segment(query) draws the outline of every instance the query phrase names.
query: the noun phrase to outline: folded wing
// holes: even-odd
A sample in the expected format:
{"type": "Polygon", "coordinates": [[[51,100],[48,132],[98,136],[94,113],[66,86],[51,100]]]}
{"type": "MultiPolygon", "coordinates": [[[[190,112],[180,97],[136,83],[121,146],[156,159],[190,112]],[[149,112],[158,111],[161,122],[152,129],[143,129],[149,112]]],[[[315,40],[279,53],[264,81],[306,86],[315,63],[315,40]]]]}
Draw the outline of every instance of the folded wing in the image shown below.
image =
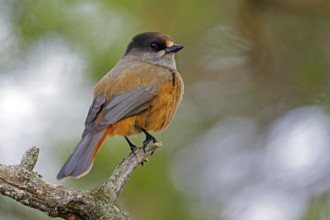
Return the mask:
{"type": "Polygon", "coordinates": [[[96,96],[89,110],[85,123],[85,128],[81,140],[60,171],[57,178],[60,179],[70,176],[80,177],[86,174],[89,170],[97,153],[100,148],[112,125],[121,120],[128,117],[139,113],[146,110],[148,107],[148,101],[154,96],[158,89],[158,88],[154,86],[139,88],[113,96],[108,101],[104,95],[96,96]]]}

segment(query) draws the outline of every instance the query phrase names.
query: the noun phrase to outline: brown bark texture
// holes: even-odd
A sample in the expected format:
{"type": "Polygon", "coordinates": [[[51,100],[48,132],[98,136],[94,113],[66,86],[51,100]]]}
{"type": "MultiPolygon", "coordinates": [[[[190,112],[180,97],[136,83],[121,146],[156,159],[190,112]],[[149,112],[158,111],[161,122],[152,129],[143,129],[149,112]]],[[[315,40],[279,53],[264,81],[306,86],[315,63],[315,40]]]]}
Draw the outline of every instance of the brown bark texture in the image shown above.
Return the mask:
{"type": "Polygon", "coordinates": [[[45,182],[40,174],[33,170],[38,158],[39,149],[36,147],[29,148],[24,155],[19,165],[6,166],[0,164],[0,193],[5,196],[9,197],[24,205],[41,211],[51,217],[59,217],[72,220],[77,219],[107,219],[114,220],[129,219],[129,214],[121,209],[116,203],[117,199],[135,168],[139,165],[146,161],[149,155],[162,146],[160,141],[155,143],[150,143],[146,148],[146,153],[141,149],[137,150],[135,155],[131,153],[123,159],[121,163],[116,168],[112,174],[104,184],[97,188],[89,191],[80,191],[60,185],[53,184],[45,182]]]}

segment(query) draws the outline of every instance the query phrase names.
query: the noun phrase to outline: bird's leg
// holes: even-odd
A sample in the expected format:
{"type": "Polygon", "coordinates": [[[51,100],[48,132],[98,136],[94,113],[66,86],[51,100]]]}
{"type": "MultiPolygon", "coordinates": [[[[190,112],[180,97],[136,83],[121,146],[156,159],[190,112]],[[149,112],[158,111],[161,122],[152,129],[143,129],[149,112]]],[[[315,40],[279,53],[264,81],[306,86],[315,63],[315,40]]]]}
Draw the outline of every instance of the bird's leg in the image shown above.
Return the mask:
{"type": "Polygon", "coordinates": [[[137,156],[135,153],[135,151],[139,150],[138,149],[128,138],[127,136],[124,136],[130,147],[131,152],[136,156],[137,156]]]}
{"type": "MultiPolygon", "coordinates": [[[[132,153],[137,157],[136,153],[134,152],[138,150],[138,148],[129,140],[127,136],[124,136],[130,147],[132,153]]],[[[144,162],[148,162],[147,161],[143,161],[141,162],[142,168],[144,166],[144,162]]]]}
{"type": "Polygon", "coordinates": [[[142,148],[145,153],[146,153],[146,150],[145,149],[149,143],[153,143],[157,142],[156,138],[154,137],[144,129],[142,127],[141,129],[146,136],[146,138],[144,142],[143,141],[143,145],[142,148]]]}

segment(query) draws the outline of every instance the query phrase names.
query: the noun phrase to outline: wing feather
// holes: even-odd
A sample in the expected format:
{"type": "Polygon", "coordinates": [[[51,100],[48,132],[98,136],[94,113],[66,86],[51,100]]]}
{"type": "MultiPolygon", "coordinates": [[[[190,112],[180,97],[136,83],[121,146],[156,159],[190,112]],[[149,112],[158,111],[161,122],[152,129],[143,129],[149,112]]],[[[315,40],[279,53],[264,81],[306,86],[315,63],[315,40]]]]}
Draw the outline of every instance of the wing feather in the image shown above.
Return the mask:
{"type": "Polygon", "coordinates": [[[82,137],[85,137],[87,133],[89,133],[92,128],[94,125],[95,120],[97,116],[101,110],[106,100],[106,98],[105,96],[106,95],[96,96],[92,104],[89,109],[89,111],[86,118],[85,123],[85,128],[83,132],[82,137]]]}
{"type": "Polygon", "coordinates": [[[123,119],[146,110],[149,107],[148,102],[155,94],[158,88],[154,86],[150,86],[152,87],[147,87],[131,90],[115,96],[103,104],[101,117],[98,123],[94,125],[92,129],[93,133],[96,133],[110,126],[123,119]]]}

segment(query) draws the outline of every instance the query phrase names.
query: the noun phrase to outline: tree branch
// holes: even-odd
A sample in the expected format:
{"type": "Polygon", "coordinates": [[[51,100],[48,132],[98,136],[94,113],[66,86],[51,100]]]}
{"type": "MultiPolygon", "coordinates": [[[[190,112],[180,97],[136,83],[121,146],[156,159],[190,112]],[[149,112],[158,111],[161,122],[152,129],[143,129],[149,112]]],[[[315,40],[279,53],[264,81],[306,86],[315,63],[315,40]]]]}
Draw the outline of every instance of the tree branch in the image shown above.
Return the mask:
{"type": "Polygon", "coordinates": [[[37,209],[45,213],[51,217],[60,217],[66,219],[109,219],[113,220],[124,219],[128,219],[128,214],[117,206],[116,201],[119,195],[135,168],[140,164],[147,160],[147,157],[163,145],[160,141],[155,143],[150,143],[146,148],[146,153],[141,148],[136,153],[137,157],[131,153],[122,160],[108,180],[101,186],[97,189],[85,192],[76,190],[60,185],[51,184],[44,181],[41,175],[33,171],[38,158],[39,149],[35,147],[30,148],[24,155],[19,165],[11,166],[0,165],[0,193],[13,199],[23,204],[32,208],[37,209]]]}
{"type": "Polygon", "coordinates": [[[121,192],[124,186],[133,172],[136,167],[140,164],[144,165],[143,164],[148,161],[148,156],[152,154],[156,150],[162,146],[162,142],[158,142],[150,144],[146,147],[146,152],[145,152],[141,149],[140,149],[136,152],[136,156],[131,153],[126,157],[121,162],[114,171],[108,180],[100,187],[99,192],[99,193],[103,194],[108,195],[112,194],[112,199],[116,200],[121,192]]]}

